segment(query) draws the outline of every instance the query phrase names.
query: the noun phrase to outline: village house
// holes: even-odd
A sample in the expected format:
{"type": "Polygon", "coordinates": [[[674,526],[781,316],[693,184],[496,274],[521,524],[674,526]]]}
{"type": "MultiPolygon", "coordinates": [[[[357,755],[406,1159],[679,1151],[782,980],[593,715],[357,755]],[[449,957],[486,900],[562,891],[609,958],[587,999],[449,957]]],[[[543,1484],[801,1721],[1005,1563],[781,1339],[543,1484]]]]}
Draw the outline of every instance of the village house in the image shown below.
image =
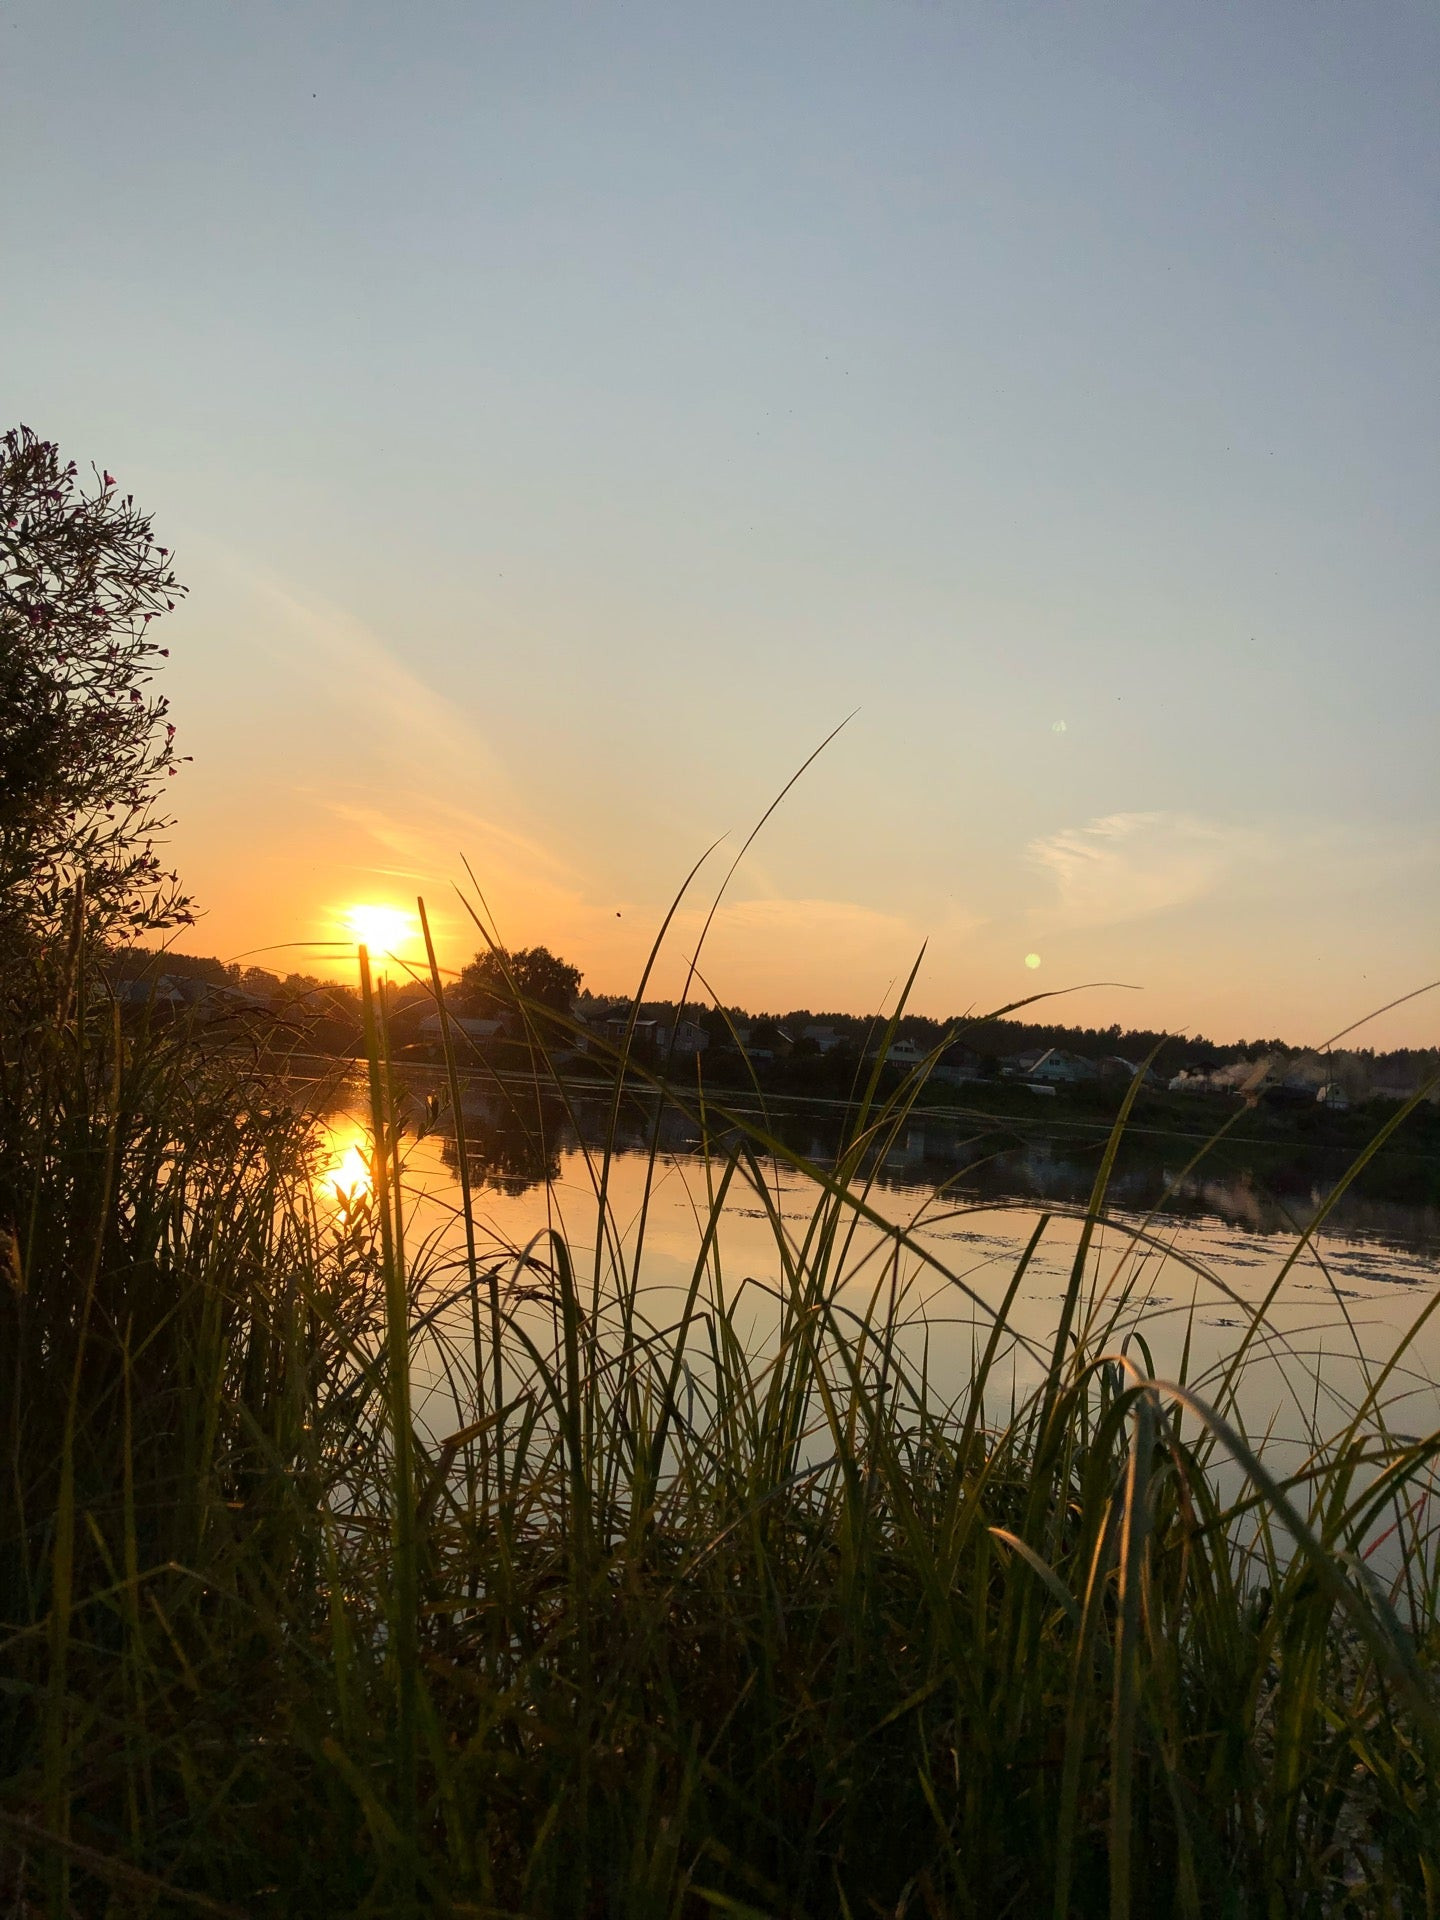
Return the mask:
{"type": "Polygon", "coordinates": [[[944,1049],[933,1069],[932,1078],[944,1084],[960,1085],[978,1080],[985,1076],[986,1058],[962,1041],[954,1041],[944,1049]]]}
{"type": "MultiPolygon", "coordinates": [[[[1112,1054],[1103,1057],[1096,1065],[1096,1074],[1102,1083],[1124,1085],[1134,1079],[1142,1070],[1140,1064],[1118,1054],[1112,1054]]],[[[1150,1087],[1161,1087],[1164,1083],[1151,1067],[1143,1069],[1143,1085],[1150,1087]]]]}
{"type": "Polygon", "coordinates": [[[675,1023],[642,1017],[630,1025],[632,1009],[626,1005],[611,1009],[591,1022],[592,1029],[613,1048],[621,1047],[629,1031],[632,1051],[638,1056],[649,1058],[692,1058],[709,1047],[709,1031],[697,1020],[684,1015],[675,1023]]]}
{"type": "MultiPolygon", "coordinates": [[[[447,1018],[452,1037],[461,1037],[477,1045],[490,1044],[505,1037],[507,1029],[503,1019],[459,1015],[452,1013],[447,1018]]],[[[442,1021],[438,1009],[432,1009],[419,1020],[418,1033],[423,1041],[442,1045],[442,1021]]]]}
{"type": "Polygon", "coordinates": [[[266,1003],[254,996],[235,987],[193,977],[162,974],[158,978],[122,980],[115,983],[113,989],[116,1000],[122,1008],[147,1008],[174,1013],[186,1008],[202,1019],[214,1019],[228,1014],[264,1012],[268,1010],[266,1003]]]}
{"type": "Polygon", "coordinates": [[[801,1038],[813,1043],[822,1056],[829,1053],[844,1045],[844,1036],[827,1024],[811,1024],[805,1025],[801,1038]]]}
{"type": "Polygon", "coordinates": [[[1095,1063],[1055,1047],[1047,1049],[1030,1049],[1009,1057],[1002,1064],[1002,1072],[1008,1076],[1044,1085],[1075,1084],[1092,1081],[1098,1077],[1095,1063]]]}
{"type": "Polygon", "coordinates": [[[675,1025],[670,1051],[672,1058],[692,1058],[709,1047],[710,1037],[708,1030],[697,1021],[683,1016],[675,1025]]]}

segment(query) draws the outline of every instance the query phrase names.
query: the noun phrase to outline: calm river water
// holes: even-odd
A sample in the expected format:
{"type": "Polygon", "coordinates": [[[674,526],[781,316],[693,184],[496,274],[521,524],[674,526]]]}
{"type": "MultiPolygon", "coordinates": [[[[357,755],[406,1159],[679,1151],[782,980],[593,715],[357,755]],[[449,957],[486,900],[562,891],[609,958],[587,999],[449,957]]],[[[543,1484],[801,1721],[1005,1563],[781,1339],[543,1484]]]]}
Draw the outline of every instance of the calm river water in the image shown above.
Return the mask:
{"type": "MultiPolygon", "coordinates": [[[[860,1313],[878,1286],[903,1299],[908,1357],[942,1398],[958,1392],[1020,1255],[1043,1214],[1050,1217],[1012,1313],[1011,1325],[1040,1348],[1053,1331],[1103,1144],[1103,1129],[1046,1121],[1031,1125],[927,1115],[910,1121],[871,1170],[870,1204],[933,1258],[895,1253],[895,1237],[861,1220],[845,1258],[843,1300],[860,1313]]],[[[1188,1376],[1202,1391],[1231,1353],[1250,1306],[1266,1297],[1345,1165],[1233,1139],[1187,1174],[1198,1140],[1137,1134],[1122,1151],[1090,1272],[1094,1298],[1108,1304],[1130,1289],[1114,1338],[1138,1331],[1162,1376],[1174,1377],[1188,1342],[1188,1376]]],[[[1246,1374],[1246,1423],[1292,1430],[1314,1418],[1331,1431],[1430,1302],[1440,1276],[1440,1216],[1424,1173],[1398,1154],[1343,1197],[1286,1275],[1269,1313],[1270,1336],[1246,1374]]],[[[593,1271],[596,1240],[595,1169],[609,1123],[608,1098],[578,1089],[567,1104],[525,1088],[472,1087],[464,1095],[471,1175],[486,1257],[510,1257],[549,1227],[564,1233],[581,1273],[593,1271]]],[[[660,1325],[690,1277],[723,1151],[705,1156],[694,1121],[627,1099],[610,1164],[608,1195],[615,1233],[632,1243],[646,1205],[643,1270],[649,1315],[660,1325]]],[[[780,1269],[773,1216],[797,1242],[813,1212],[817,1190],[805,1174],[769,1159],[762,1170],[769,1197],[737,1180],[725,1209],[718,1250],[728,1298],[748,1280],[747,1331],[763,1346],[780,1269]]],[[[411,1250],[428,1243],[432,1259],[457,1248],[458,1160],[444,1114],[405,1151],[411,1250]]],[[[1385,1393],[1391,1426],[1416,1433],[1440,1425],[1440,1311],[1415,1339],[1385,1393]]],[[[317,1089],[332,1158],[321,1189],[361,1178],[368,1108],[362,1075],[317,1089]]],[[[772,1108],[769,1123],[790,1149],[821,1167],[832,1165],[845,1117],[832,1109],[772,1108]]],[[[406,1069],[402,1078],[418,1132],[427,1096],[443,1093],[443,1077],[430,1069],[406,1069]]],[[[1014,1381],[1022,1390],[1039,1378],[1039,1361],[1019,1343],[1011,1352],[1014,1381]]]]}

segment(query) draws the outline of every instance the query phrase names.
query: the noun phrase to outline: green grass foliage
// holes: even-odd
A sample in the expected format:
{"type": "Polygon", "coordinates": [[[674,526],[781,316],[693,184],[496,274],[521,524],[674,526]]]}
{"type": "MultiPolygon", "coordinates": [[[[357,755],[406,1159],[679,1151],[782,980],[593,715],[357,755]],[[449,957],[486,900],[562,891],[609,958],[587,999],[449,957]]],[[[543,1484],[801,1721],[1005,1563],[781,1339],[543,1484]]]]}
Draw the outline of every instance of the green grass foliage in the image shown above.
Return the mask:
{"type": "MultiPolygon", "coordinates": [[[[944,1281],[936,1256],[881,1217],[869,1184],[916,1091],[861,1086],[838,1165],[805,1168],[766,1134],[671,1086],[711,1142],[689,1291],[647,1289],[644,1224],[614,1220],[607,1156],[592,1155],[594,1251],[551,1232],[524,1250],[487,1243],[467,1194],[449,1230],[420,1239],[406,1197],[404,1112],[387,1070],[383,1007],[367,993],[375,1196],[341,1214],[315,1200],[306,1116],[221,1033],[128,1024],[75,965],[44,1015],[6,1032],[0,1162],[0,1886],[13,1914],[804,1916],[1403,1916],[1440,1914],[1440,1710],[1432,1474],[1439,1437],[1391,1430],[1407,1351],[1377,1365],[1344,1423],[1282,1453],[1244,1432],[1243,1377],[1268,1337],[1262,1303],[1204,1394],[1155,1380],[1123,1294],[1098,1282],[1111,1141],[1035,1391],[1013,1390],[1027,1261],[979,1323],[972,1378],[940,1396],[900,1336],[913,1271],[944,1281]],[[741,1195],[770,1211],[775,1258],[767,1274],[727,1273],[717,1219],[741,1195]],[[809,1219],[780,1218],[770,1174],[777,1153],[810,1181],[809,1219]],[[889,1235],[872,1285],[846,1280],[856,1235],[889,1235]]],[[[447,1127],[464,1124],[454,1058],[447,1127]]]]}

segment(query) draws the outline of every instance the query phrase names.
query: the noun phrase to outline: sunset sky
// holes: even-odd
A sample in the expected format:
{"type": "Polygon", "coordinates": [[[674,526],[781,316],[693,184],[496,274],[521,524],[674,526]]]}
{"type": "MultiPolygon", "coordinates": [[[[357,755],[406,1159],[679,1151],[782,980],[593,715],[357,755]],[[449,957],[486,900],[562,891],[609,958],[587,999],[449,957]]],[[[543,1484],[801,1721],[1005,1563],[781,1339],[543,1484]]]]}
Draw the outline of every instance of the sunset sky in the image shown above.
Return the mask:
{"type": "MultiPolygon", "coordinates": [[[[1061,1002],[1066,1018],[1315,1041],[1440,974],[1440,535],[1440,11],[1431,4],[746,4],[237,4],[0,0],[0,411],[108,468],[153,514],[192,594],[166,626],[167,690],[191,765],[174,784],[176,858],[207,913],[185,946],[220,955],[343,936],[350,905],[430,903],[450,962],[473,952],[453,896],[468,858],[509,944],[549,943],[599,991],[625,989],[687,868],[723,835],[671,940],[678,965],[737,843],[810,750],[854,713],[746,857],[701,964],[721,997],[753,1007],[871,1010],[929,941],[915,1005],[942,1014],[1095,979],[1134,983],[1061,1002]]],[[[1440,992],[1365,1029],[1374,1045],[1440,1043],[1440,992]]],[[[295,946],[268,963],[338,970],[295,946]]]]}

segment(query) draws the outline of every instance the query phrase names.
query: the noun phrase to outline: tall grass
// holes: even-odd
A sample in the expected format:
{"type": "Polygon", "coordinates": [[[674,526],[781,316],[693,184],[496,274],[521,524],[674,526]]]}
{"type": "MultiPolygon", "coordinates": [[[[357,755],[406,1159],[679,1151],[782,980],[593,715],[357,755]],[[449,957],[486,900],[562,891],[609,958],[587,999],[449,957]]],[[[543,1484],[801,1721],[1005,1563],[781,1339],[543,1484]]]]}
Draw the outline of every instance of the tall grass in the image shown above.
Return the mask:
{"type": "MultiPolygon", "coordinates": [[[[1139,1258],[1118,1268],[1105,1190],[1126,1115],[1100,1168],[1048,1344],[1030,1353],[1016,1313],[1053,1220],[1041,1218],[1000,1302],[967,1298],[979,1329],[969,1377],[937,1383],[911,1336],[916,1286],[966,1288],[922,1236],[886,1218],[872,1182],[918,1091],[865,1083],[837,1163],[810,1167],[754,1119],[714,1109],[700,1087],[656,1090],[691,1113],[703,1143],[693,1268],[679,1292],[648,1284],[643,1230],[615,1218],[609,1154],[591,1156],[594,1212],[581,1246],[557,1226],[523,1249],[488,1241],[465,1182],[456,1220],[428,1232],[407,1199],[405,1109],[390,1081],[381,995],[364,978],[374,1191],[339,1209],[324,1194],[307,1117],[219,1032],[124,1031],[77,961],[55,1015],[6,1040],[3,1098],[3,1475],[0,1480],[0,1839],[10,1911],[55,1914],[833,1915],[1399,1916],[1440,1914],[1437,1574],[1432,1496],[1439,1437],[1392,1430],[1409,1349],[1374,1364],[1342,1419],[1283,1450],[1246,1431],[1245,1370],[1281,1338],[1256,1307],[1224,1370],[1203,1383],[1153,1378],[1134,1295],[1163,1223],[1129,1230],[1139,1258]],[[768,1270],[729,1272],[722,1216],[742,1193],[771,1223],[768,1270]],[[776,1201],[775,1164],[809,1183],[806,1220],[776,1201]]],[[[461,1062],[445,1032],[453,1125],[463,1130],[461,1062]]],[[[528,1008],[541,1076],[553,1031],[528,1008]]]]}

